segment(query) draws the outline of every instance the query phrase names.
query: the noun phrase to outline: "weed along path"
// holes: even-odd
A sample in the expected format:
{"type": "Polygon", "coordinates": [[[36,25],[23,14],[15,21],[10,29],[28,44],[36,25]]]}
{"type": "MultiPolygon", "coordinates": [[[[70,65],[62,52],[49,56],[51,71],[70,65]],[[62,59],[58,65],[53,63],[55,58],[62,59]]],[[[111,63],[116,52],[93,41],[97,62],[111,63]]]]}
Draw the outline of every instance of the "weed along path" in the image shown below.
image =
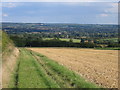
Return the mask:
{"type": "Polygon", "coordinates": [[[45,56],[38,53],[34,52],[33,51],[22,48],[20,48],[20,54],[18,62],[16,69],[16,74],[14,74],[12,79],[11,80],[12,83],[10,83],[9,87],[14,88],[98,88],[98,86],[94,84],[89,82],[82,78],[77,74],[72,71],[69,70],[63,66],[58,64],[57,62],[51,60],[45,56]]]}

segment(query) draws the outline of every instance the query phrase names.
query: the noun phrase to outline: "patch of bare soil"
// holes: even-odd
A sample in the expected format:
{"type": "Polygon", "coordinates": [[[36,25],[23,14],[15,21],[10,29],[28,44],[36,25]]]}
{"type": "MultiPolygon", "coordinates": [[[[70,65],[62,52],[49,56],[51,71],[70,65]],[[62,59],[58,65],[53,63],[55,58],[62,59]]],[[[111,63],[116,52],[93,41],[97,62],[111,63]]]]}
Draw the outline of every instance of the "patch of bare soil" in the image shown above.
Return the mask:
{"type": "Polygon", "coordinates": [[[117,88],[118,86],[118,51],[116,50],[100,50],[88,49],[66,48],[29,48],[29,49],[40,53],[56,61],[70,69],[74,71],[80,75],[85,78],[89,81],[93,82],[103,87],[110,88],[117,88]]]}
{"type": "Polygon", "coordinates": [[[6,55],[8,54],[4,55],[3,54],[2,61],[3,61],[2,66],[2,88],[8,88],[8,86],[10,83],[10,79],[12,74],[14,74],[15,64],[16,66],[16,61],[18,57],[19,53],[19,50],[16,48],[12,48],[11,46],[12,52],[11,50],[10,54],[6,55]]]}

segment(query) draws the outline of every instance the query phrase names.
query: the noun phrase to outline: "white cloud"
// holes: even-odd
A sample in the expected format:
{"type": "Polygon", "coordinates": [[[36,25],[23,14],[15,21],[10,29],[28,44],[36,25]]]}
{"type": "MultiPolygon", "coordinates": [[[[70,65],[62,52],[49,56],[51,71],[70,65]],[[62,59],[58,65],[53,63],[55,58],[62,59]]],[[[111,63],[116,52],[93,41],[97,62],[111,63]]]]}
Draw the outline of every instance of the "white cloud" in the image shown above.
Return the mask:
{"type": "Polygon", "coordinates": [[[82,2],[77,3],[79,2],[66,2],[68,3],[63,3],[61,4],[72,6],[78,6],[76,5],[81,6],[90,6],[92,4],[88,3],[82,2]]]}
{"type": "Polygon", "coordinates": [[[2,7],[4,7],[11,8],[16,7],[22,3],[18,3],[8,2],[4,2],[6,3],[2,3],[2,7]]]}
{"type": "Polygon", "coordinates": [[[1,15],[4,17],[8,17],[8,14],[4,13],[1,15]]]}
{"type": "Polygon", "coordinates": [[[110,8],[105,9],[105,12],[108,13],[118,13],[118,3],[109,3],[110,8]]]}
{"type": "Polygon", "coordinates": [[[3,2],[118,2],[120,0],[0,0],[3,2]]]}
{"type": "Polygon", "coordinates": [[[103,14],[105,13],[99,15],[102,17],[107,17],[109,15],[107,14],[103,14]]]}

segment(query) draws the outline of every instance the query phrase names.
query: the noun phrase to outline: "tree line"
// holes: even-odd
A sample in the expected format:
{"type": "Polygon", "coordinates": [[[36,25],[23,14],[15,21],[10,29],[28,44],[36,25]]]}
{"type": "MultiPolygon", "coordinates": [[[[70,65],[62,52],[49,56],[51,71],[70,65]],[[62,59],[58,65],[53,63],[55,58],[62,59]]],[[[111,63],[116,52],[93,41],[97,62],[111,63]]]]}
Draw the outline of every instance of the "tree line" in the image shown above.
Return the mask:
{"type": "MultiPolygon", "coordinates": [[[[88,48],[101,47],[99,45],[95,43],[86,42],[76,43],[72,41],[74,40],[70,39],[69,41],[63,41],[58,38],[56,38],[48,40],[44,40],[40,37],[27,35],[26,36],[22,35],[24,36],[14,35],[10,35],[11,40],[12,39],[16,46],[21,47],[75,47],[88,48]]],[[[120,43],[109,43],[107,47],[120,47],[120,43]]]]}
{"type": "Polygon", "coordinates": [[[74,43],[70,38],[70,41],[62,41],[58,39],[60,38],[56,38],[49,40],[44,40],[41,38],[31,38],[29,37],[25,38],[27,37],[22,37],[22,38],[18,36],[10,36],[11,40],[12,39],[16,46],[21,47],[76,47],[89,48],[93,48],[97,45],[93,43],[74,43]]]}

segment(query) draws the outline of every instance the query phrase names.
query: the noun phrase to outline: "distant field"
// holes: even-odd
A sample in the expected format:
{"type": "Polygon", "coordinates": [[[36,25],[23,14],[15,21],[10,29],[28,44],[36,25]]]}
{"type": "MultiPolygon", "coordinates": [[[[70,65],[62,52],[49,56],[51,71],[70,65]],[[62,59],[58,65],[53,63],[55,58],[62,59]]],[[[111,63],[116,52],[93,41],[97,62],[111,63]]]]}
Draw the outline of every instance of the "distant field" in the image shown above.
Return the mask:
{"type": "MultiPolygon", "coordinates": [[[[59,40],[64,41],[70,41],[70,39],[66,38],[59,38],[59,40]]],[[[80,43],[80,40],[78,39],[73,39],[72,38],[73,42],[78,43],[80,43]]],[[[54,38],[52,38],[43,38],[43,40],[50,40],[54,38]]]]}
{"type": "Polygon", "coordinates": [[[116,50],[99,50],[89,49],[67,48],[29,48],[29,49],[42,54],[56,61],[60,64],[65,66],[70,69],[79,74],[88,80],[104,87],[106,87],[113,88],[118,87],[118,55],[118,51],[116,50]]]}
{"type": "Polygon", "coordinates": [[[110,38],[106,39],[100,39],[98,40],[102,42],[107,41],[114,42],[118,42],[118,38],[110,38]]]}
{"type": "MultiPolygon", "coordinates": [[[[118,38],[106,38],[104,39],[98,39],[99,42],[109,41],[110,42],[118,42],[118,38]]],[[[59,38],[59,40],[66,41],[70,41],[70,39],[68,38],[59,38]]],[[[73,42],[78,43],[80,43],[80,39],[73,39],[72,38],[73,42]]],[[[52,38],[43,38],[43,40],[50,40],[54,38],[52,38]]]]}

